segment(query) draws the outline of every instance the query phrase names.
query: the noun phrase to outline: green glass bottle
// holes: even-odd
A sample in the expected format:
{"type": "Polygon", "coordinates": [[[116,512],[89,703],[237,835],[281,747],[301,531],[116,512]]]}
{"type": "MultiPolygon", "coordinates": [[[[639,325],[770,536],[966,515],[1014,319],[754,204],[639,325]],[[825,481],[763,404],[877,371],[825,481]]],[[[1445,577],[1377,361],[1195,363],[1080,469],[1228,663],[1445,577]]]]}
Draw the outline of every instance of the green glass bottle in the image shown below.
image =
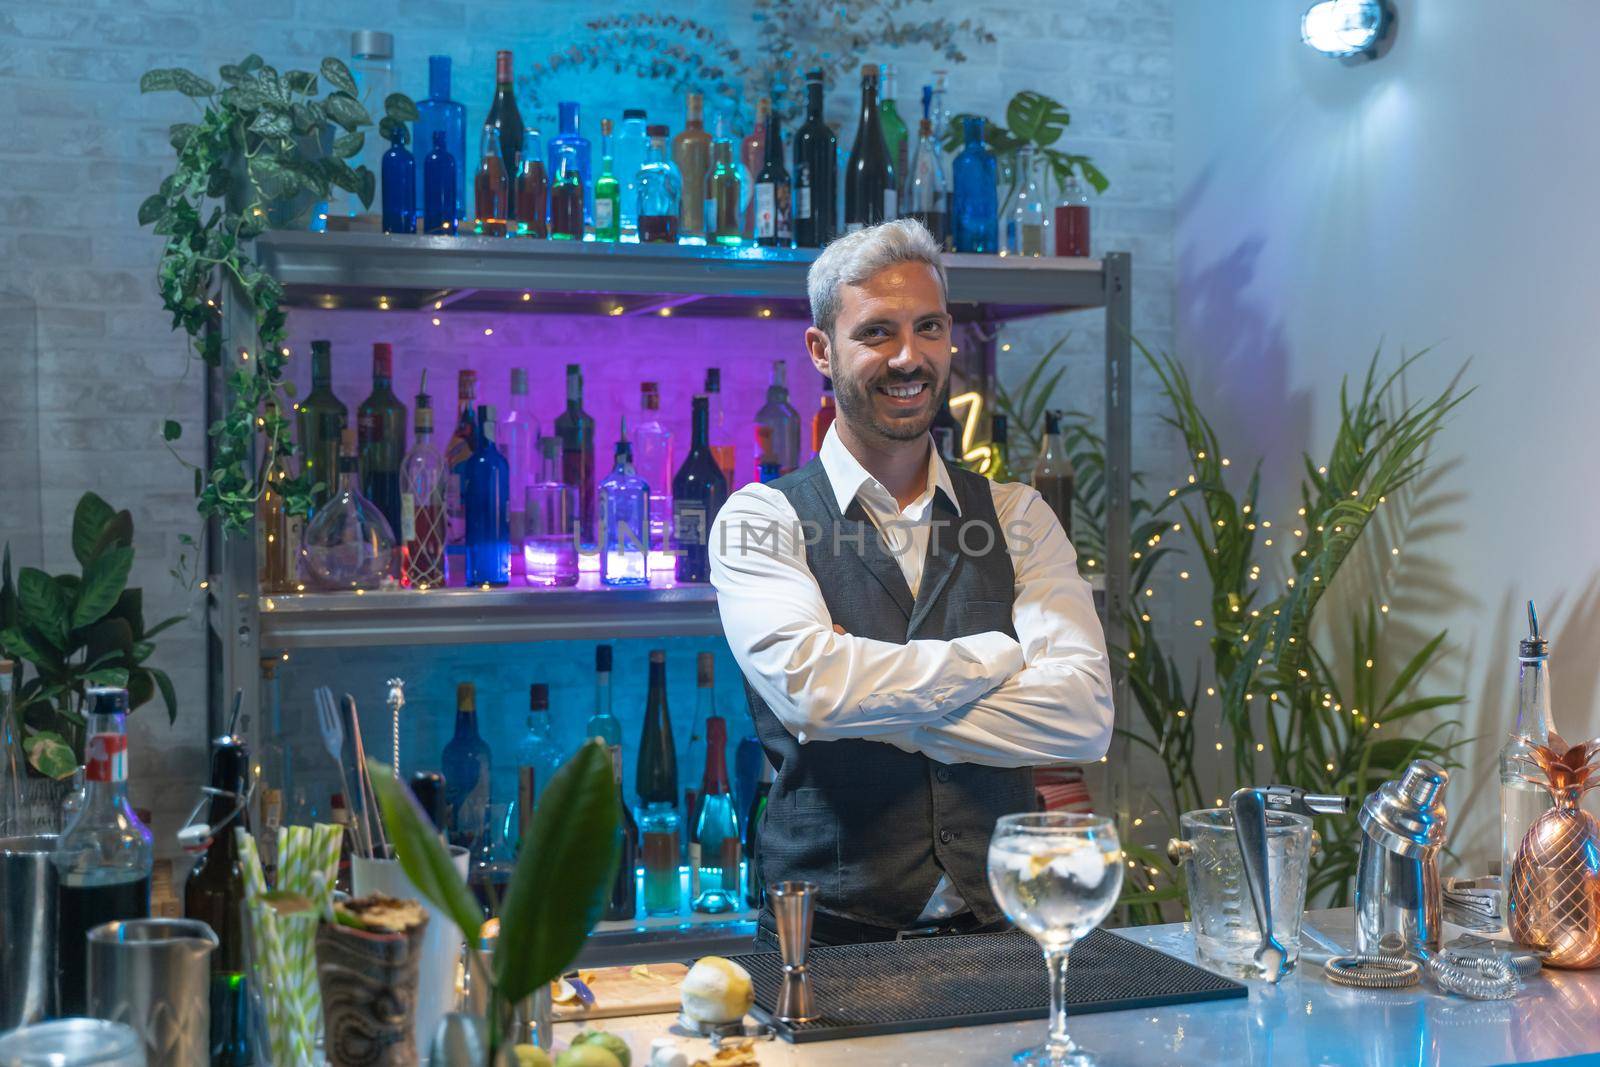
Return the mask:
{"type": "Polygon", "coordinates": [[[298,406],[298,433],[302,470],[309,470],[320,485],[313,497],[313,507],[319,507],[336,492],[338,477],[338,458],[341,436],[348,419],[348,410],[333,392],[331,381],[331,343],[325,340],[312,341],[312,390],[298,406]]]}
{"type": "Polygon", "coordinates": [[[392,390],[392,345],[379,341],[373,345],[373,386],[371,394],[360,404],[357,414],[360,482],[364,496],[379,508],[394,531],[401,531],[401,467],[407,448],[407,409],[392,390]]]}
{"type": "MultiPolygon", "coordinates": [[[[735,246],[743,244],[743,184],[740,168],[734,157],[735,144],[731,137],[719,136],[712,145],[712,168],[706,180],[705,219],[708,243],[735,246]]],[[[719,134],[722,128],[719,119],[719,134]]]]}
{"type": "MultiPolygon", "coordinates": [[[[908,156],[910,144],[908,127],[898,112],[898,106],[894,97],[895,89],[895,76],[892,64],[881,64],[879,114],[886,149],[896,182],[903,185],[909,173],[908,156]]],[[[905,196],[905,189],[898,190],[902,202],[905,196]]]]}
{"type": "Polygon", "coordinates": [[[614,164],[612,150],[612,119],[601,119],[601,169],[594,185],[594,236],[597,241],[617,242],[621,235],[621,185],[614,173],[614,164]]]}

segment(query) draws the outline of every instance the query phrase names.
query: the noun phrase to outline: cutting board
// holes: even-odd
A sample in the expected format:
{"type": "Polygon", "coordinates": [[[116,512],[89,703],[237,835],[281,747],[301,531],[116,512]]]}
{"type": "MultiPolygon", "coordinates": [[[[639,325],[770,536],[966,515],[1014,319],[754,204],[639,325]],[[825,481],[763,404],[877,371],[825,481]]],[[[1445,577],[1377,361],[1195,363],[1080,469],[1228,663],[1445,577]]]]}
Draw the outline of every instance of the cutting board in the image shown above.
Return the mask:
{"type": "Polygon", "coordinates": [[[642,967],[612,967],[580,972],[595,996],[594,1006],[588,1009],[580,1002],[553,1005],[554,1019],[559,1022],[673,1012],[680,1009],[681,985],[689,969],[682,963],[655,963],[642,967]]]}

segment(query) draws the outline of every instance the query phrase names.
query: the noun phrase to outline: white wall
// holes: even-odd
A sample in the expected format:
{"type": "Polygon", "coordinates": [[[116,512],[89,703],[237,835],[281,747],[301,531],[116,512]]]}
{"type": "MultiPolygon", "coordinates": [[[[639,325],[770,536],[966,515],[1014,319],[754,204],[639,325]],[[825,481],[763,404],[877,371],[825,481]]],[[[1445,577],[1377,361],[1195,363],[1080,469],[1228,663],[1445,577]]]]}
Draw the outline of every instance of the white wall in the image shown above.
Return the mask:
{"type": "Polygon", "coordinates": [[[1340,377],[1359,374],[1380,340],[1390,352],[1437,345],[1407,378],[1412,397],[1440,390],[1458,373],[1476,389],[1438,439],[1434,460],[1441,473],[1414,508],[1392,594],[1395,645],[1411,648],[1418,634],[1449,627],[1449,663],[1428,688],[1466,693],[1463,735],[1484,737],[1462,751],[1466,765],[1451,784],[1452,844],[1474,871],[1498,848],[1494,755],[1510,722],[1522,599],[1536,598],[1552,635],[1556,724],[1570,739],[1600,732],[1596,703],[1600,625],[1600,570],[1592,532],[1600,507],[1591,490],[1600,366],[1592,356],[1600,314],[1593,287],[1600,272],[1600,218],[1593,205],[1600,139],[1591,111],[1600,83],[1589,45],[1600,30],[1600,7],[1574,0],[1511,5],[1491,0],[1400,0],[1397,38],[1387,57],[1353,68],[1317,55],[1298,41],[1298,17],[1310,1],[1208,0],[1175,8],[1177,351],[1194,372],[1236,455],[1265,455],[1267,484],[1289,489],[1302,448],[1326,449],[1334,425],[1340,377]]]}

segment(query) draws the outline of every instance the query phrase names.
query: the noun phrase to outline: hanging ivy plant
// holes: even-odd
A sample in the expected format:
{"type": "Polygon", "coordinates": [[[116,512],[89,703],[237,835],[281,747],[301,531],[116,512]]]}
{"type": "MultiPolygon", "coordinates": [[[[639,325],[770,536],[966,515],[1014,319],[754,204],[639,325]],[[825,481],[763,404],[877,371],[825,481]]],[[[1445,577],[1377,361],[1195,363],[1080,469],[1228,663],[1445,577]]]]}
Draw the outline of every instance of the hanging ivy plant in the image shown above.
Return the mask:
{"type": "MultiPolygon", "coordinates": [[[[377,183],[371,171],[348,161],[360,153],[373,120],[346,65],[335,57],[322,60],[320,74],[300,69],[280,73],[255,54],[219,69],[221,86],[180,68],[154,69],[141,76],[141,93],[175,91],[194,100],[201,113],[197,121],[172,124],[168,139],[177,155],[176,168],[139,207],[138,222],[166,238],[158,269],[159,289],[173,326],[187,332],[199,357],[211,368],[223,367],[221,306],[230,281],[254,314],[254,344],[239,338],[240,362],[227,378],[229,409],[207,429],[215,444],[210,469],[197,477],[198,511],[220,520],[225,533],[249,530],[263,488],[272,477],[291,511],[305,514],[318,483],[307,473],[286,479],[282,459],[291,454],[292,385],[283,378],[287,359],[283,287],[250,255],[251,241],[271,226],[305,226],[312,206],[339,187],[370,207],[377,183]],[[256,452],[257,434],[265,446],[256,452]]],[[[414,102],[398,92],[386,98],[380,132],[387,137],[418,117],[414,102]]],[[[181,438],[181,424],[167,419],[162,432],[169,443],[181,438]]]]}

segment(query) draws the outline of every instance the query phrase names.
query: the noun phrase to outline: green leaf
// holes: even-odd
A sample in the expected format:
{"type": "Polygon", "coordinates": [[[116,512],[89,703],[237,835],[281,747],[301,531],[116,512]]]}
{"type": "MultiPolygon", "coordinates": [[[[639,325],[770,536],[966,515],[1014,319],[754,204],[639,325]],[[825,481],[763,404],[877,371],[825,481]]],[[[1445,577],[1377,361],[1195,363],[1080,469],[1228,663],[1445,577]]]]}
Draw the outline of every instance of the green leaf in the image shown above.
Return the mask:
{"type": "Polygon", "coordinates": [[[291,194],[299,185],[298,176],[281,165],[277,159],[263,155],[251,159],[248,165],[251,179],[264,197],[270,200],[282,199],[291,194]]]}
{"type": "Polygon", "coordinates": [[[43,776],[56,780],[61,780],[70,777],[77,768],[78,763],[72,748],[61,735],[52,731],[35,731],[24,740],[24,748],[30,765],[43,776]]]}
{"type": "Polygon", "coordinates": [[[146,71],[140,78],[140,93],[171,91],[177,90],[177,76],[179,72],[176,68],[159,68],[146,71]]]}
{"type": "Polygon", "coordinates": [[[337,58],[329,57],[323,60],[320,67],[321,73],[324,79],[337,90],[341,91],[353,97],[359,95],[356,83],[347,66],[337,58]]]}
{"type": "Polygon", "coordinates": [[[253,73],[261,69],[264,65],[264,61],[260,55],[251,53],[239,64],[240,70],[248,74],[253,73]]]}
{"type": "Polygon", "coordinates": [[[386,116],[379,121],[378,132],[380,137],[387,141],[393,142],[397,140],[400,145],[408,144],[409,134],[406,124],[390,116],[386,116]]]}
{"type": "Polygon", "coordinates": [[[286,114],[267,111],[261,111],[251,123],[248,129],[253,133],[266,137],[287,138],[293,134],[293,124],[291,118],[286,114]]]}
{"type": "Polygon", "coordinates": [[[98,557],[103,551],[114,545],[131,549],[133,542],[133,528],[131,515],[126,509],[116,513],[104,526],[90,549],[89,556],[91,560],[98,557]]]}
{"type": "Polygon", "coordinates": [[[355,174],[357,181],[354,191],[361,201],[364,208],[371,208],[376,192],[376,176],[367,168],[363,166],[356,169],[355,174]]]}
{"type": "Polygon", "coordinates": [[[1052,145],[1059,139],[1070,121],[1070,115],[1064,107],[1053,99],[1037,92],[1029,90],[1017,93],[1008,104],[1006,115],[1008,128],[1015,137],[1042,147],[1052,145]]]}
{"type": "Polygon", "coordinates": [[[134,558],[133,548],[118,546],[107,550],[85,568],[82,588],[72,615],[73,628],[85,627],[101,619],[110,611],[124,591],[134,558]]]}
{"type": "Polygon", "coordinates": [[[75,507],[72,530],[72,546],[74,555],[80,566],[86,566],[93,558],[94,550],[107,525],[117,513],[103,498],[92,492],[85,492],[75,507]]]}
{"type": "Polygon", "coordinates": [[[26,660],[42,670],[54,673],[64,669],[58,653],[50,647],[45,638],[30,629],[14,626],[0,632],[0,645],[9,655],[26,660]]]}
{"type": "Polygon", "coordinates": [[[1109,179],[1092,163],[1087,158],[1079,157],[1078,166],[1084,177],[1098,193],[1103,193],[1110,185],[1109,179]]]}
{"type": "Polygon", "coordinates": [[[366,110],[354,96],[342,92],[330,95],[324,102],[324,107],[329,117],[345,129],[352,132],[362,126],[370,124],[371,120],[366,110]]]}
{"type": "Polygon", "coordinates": [[[176,441],[180,439],[183,431],[180,423],[175,420],[168,419],[164,421],[162,431],[163,439],[168,442],[176,441]]]}
{"type": "Polygon", "coordinates": [[[222,81],[230,85],[239,85],[248,78],[248,73],[241,66],[233,64],[224,64],[219,69],[219,76],[222,81]]]}
{"type": "Polygon", "coordinates": [[[344,134],[333,140],[332,151],[337,158],[347,158],[357,155],[364,146],[365,134],[359,131],[344,134]]]}
{"type": "Polygon", "coordinates": [[[169,676],[164,671],[154,668],[146,668],[144,672],[153,679],[161,694],[169,717],[169,725],[175,724],[178,706],[175,688],[169,676]]]}
{"type": "Polygon", "coordinates": [[[85,682],[94,685],[121,688],[127,688],[129,680],[129,672],[127,668],[121,667],[106,667],[87,672],[83,677],[85,682]]]}
{"type": "Polygon", "coordinates": [[[284,76],[284,82],[289,91],[298,95],[313,96],[317,95],[318,91],[317,75],[313,72],[301,70],[290,70],[284,76]]]}
{"type": "Polygon", "coordinates": [[[71,609],[65,592],[57,582],[42,570],[25,566],[18,574],[19,604],[23,622],[51,643],[56,650],[65,651],[71,609]]]}
{"type": "Polygon", "coordinates": [[[166,199],[158,193],[146,198],[141,204],[138,210],[138,225],[143,226],[152,224],[161,218],[166,212],[166,199]]]}
{"type": "Polygon", "coordinates": [[[414,122],[419,120],[420,114],[415,104],[407,95],[400,93],[390,93],[385,100],[385,112],[386,116],[402,122],[414,122]]]}
{"type": "Polygon", "coordinates": [[[552,777],[542,793],[501,910],[501,929],[494,956],[497,989],[502,999],[515,1004],[543,984],[556,979],[572,963],[602,912],[617,868],[618,849],[602,844],[617,841],[619,818],[616,787],[609,752],[603,742],[592,738],[552,777]]]}
{"type": "Polygon", "coordinates": [[[409,789],[397,780],[389,766],[369,759],[368,769],[373,789],[377,796],[385,828],[403,870],[419,892],[448,916],[461,932],[470,946],[478,945],[483,920],[480,908],[452,861],[438,833],[416,802],[409,789]]]}

